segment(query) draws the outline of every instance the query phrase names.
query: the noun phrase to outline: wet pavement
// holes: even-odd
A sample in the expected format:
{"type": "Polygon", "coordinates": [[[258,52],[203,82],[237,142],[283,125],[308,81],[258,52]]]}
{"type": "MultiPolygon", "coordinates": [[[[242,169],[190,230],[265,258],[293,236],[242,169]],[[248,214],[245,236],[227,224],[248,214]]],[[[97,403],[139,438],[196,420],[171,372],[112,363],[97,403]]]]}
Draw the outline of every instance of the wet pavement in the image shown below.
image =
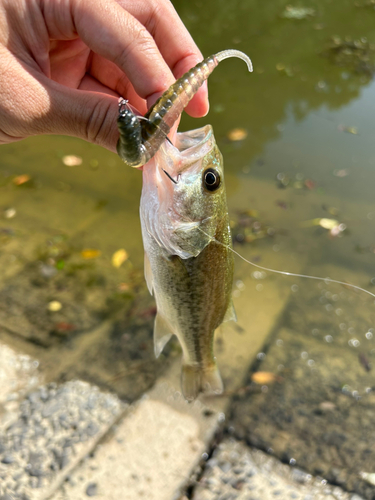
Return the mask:
{"type": "Polygon", "coordinates": [[[347,493],[340,488],[327,484],[326,480],[311,475],[296,467],[288,467],[274,458],[259,450],[246,446],[243,442],[239,442],[233,439],[224,439],[215,450],[212,457],[208,460],[203,474],[198,483],[191,497],[192,500],[272,500],[276,499],[289,500],[364,500],[359,495],[347,493]]]}
{"type": "Polygon", "coordinates": [[[294,294],[285,309],[281,319],[249,373],[244,394],[234,397],[228,429],[235,436],[289,464],[295,465],[310,474],[324,477],[330,484],[338,485],[367,499],[373,499],[375,495],[374,484],[365,479],[375,469],[374,436],[375,415],[373,409],[375,401],[373,372],[374,348],[374,329],[368,327],[372,318],[371,306],[373,299],[360,292],[355,297],[344,287],[327,283],[302,284],[298,293],[294,294]]]}
{"type": "Polygon", "coordinates": [[[68,383],[59,387],[53,383],[30,393],[20,405],[18,418],[6,430],[0,437],[0,490],[1,498],[11,498],[15,500],[27,500],[31,498],[45,498],[49,496],[48,492],[56,488],[61,470],[65,473],[83,457],[98,440],[121,412],[123,406],[116,396],[101,393],[95,388],[86,383],[77,381],[68,383]]]}

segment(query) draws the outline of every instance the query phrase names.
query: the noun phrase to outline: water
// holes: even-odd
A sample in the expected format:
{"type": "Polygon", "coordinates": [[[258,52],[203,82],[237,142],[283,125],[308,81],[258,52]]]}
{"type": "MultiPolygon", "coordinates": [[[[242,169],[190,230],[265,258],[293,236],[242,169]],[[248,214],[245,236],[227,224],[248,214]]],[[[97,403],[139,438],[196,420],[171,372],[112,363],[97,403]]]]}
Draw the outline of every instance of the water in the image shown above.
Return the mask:
{"type": "MultiPolygon", "coordinates": [[[[288,1],[261,3],[250,0],[229,2],[208,0],[204,2],[173,2],[205,56],[226,48],[237,48],[251,56],[255,73],[249,74],[241,60],[224,60],[209,79],[210,115],[199,120],[184,116],[180,129],[187,130],[211,123],[224,158],[229,209],[234,233],[250,240],[234,247],[247,258],[274,269],[326,276],[374,290],[375,155],[374,148],[375,85],[372,73],[375,56],[374,10],[368,1],[305,1],[302,6],[314,9],[314,16],[300,20],[283,18],[288,1]],[[334,219],[347,228],[336,236],[311,220],[334,219]],[[227,133],[236,128],[245,129],[247,136],[243,141],[229,141],[227,133]]],[[[0,310],[1,337],[8,342],[21,342],[22,348],[40,359],[49,378],[59,381],[78,376],[111,389],[130,401],[142,394],[175,356],[180,356],[179,347],[173,343],[161,361],[154,360],[152,341],[153,304],[142,279],[143,254],[138,213],[142,174],[126,167],[114,154],[70,137],[36,137],[0,148],[0,261],[2,270],[0,291],[4,303],[0,310]],[[125,248],[129,258],[118,270],[110,262],[115,251],[125,248]],[[15,186],[13,177],[27,173],[32,179],[31,186],[15,186]],[[72,154],[82,158],[82,165],[67,167],[61,158],[72,154]],[[61,311],[51,312],[48,308],[52,300],[62,303],[61,311]],[[85,258],[85,250],[95,250],[92,259],[85,258]],[[15,209],[15,217],[6,218],[8,208],[15,209]]],[[[370,444],[374,422],[372,401],[374,345],[372,336],[365,336],[374,326],[374,299],[343,287],[279,276],[255,274],[256,269],[236,259],[234,298],[247,352],[242,356],[250,360],[254,335],[261,337],[259,350],[266,354],[253,364],[244,384],[251,386],[254,371],[276,372],[280,381],[259,395],[248,391],[234,402],[231,426],[238,435],[288,461],[291,457],[311,474],[324,474],[329,480],[370,498],[372,488],[358,476],[360,471],[372,472],[374,464],[370,444]],[[258,317],[255,334],[251,324],[257,310],[265,311],[258,317]],[[263,414],[265,426],[254,424],[263,414]],[[281,313],[273,317],[279,303],[281,313]]],[[[236,359],[224,354],[230,342],[224,333],[216,347],[227,387],[236,386],[230,377],[236,359]]]]}

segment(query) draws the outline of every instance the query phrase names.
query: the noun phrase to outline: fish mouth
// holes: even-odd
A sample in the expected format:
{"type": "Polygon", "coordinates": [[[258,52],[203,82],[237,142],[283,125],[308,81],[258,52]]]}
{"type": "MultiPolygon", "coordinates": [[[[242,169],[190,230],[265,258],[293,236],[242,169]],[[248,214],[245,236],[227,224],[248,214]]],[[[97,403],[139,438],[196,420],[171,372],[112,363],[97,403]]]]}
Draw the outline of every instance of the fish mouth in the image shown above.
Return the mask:
{"type": "Polygon", "coordinates": [[[211,125],[205,125],[204,127],[186,132],[177,133],[174,145],[167,141],[165,141],[161,148],[161,152],[163,160],[163,173],[176,185],[179,180],[179,175],[189,168],[194,164],[199,165],[204,157],[209,154],[216,145],[215,139],[211,125]]]}
{"type": "Polygon", "coordinates": [[[176,138],[175,146],[181,154],[185,156],[189,156],[199,154],[198,158],[208,153],[212,148],[215,142],[212,126],[210,125],[206,125],[201,128],[185,132],[177,133],[176,138]]]}

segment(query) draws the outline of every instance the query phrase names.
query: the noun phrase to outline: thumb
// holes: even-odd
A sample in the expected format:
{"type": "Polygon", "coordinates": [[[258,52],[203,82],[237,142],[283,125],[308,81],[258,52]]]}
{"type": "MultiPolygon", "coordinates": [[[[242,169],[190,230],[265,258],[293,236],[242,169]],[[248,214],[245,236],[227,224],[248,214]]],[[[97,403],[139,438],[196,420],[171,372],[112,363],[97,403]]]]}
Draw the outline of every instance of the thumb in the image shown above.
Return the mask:
{"type": "Polygon", "coordinates": [[[2,91],[0,95],[0,143],[6,143],[25,138],[32,135],[47,134],[59,134],[79,137],[83,139],[100,145],[116,153],[116,144],[118,139],[117,122],[118,106],[117,97],[100,92],[72,89],[55,82],[40,74],[34,75],[32,70],[26,71],[17,64],[10,64],[7,74],[12,85],[1,85],[3,76],[0,72],[0,87],[2,91]]]}
{"type": "Polygon", "coordinates": [[[116,152],[116,145],[119,135],[117,126],[118,108],[118,97],[101,92],[97,92],[73,89],[51,82],[53,87],[58,87],[58,89],[51,88],[49,92],[49,108],[46,114],[40,118],[41,124],[36,124],[44,129],[41,133],[61,134],[78,137],[90,142],[101,146],[113,152],[116,152]]]}

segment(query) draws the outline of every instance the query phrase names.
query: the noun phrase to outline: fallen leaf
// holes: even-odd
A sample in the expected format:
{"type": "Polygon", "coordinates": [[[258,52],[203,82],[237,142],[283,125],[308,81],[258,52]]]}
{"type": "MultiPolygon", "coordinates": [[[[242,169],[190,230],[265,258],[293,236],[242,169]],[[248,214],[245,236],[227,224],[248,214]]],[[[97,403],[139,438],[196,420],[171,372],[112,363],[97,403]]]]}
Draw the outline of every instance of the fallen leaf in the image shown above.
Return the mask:
{"type": "Polygon", "coordinates": [[[261,385],[270,384],[275,382],[277,377],[274,373],[270,372],[263,372],[259,371],[261,372],[256,372],[252,374],[251,378],[252,382],[257,383],[255,384],[261,385]]]}
{"type": "Polygon", "coordinates": [[[304,184],[307,189],[311,190],[315,189],[316,185],[314,181],[310,179],[305,179],[304,184]]]}
{"type": "Polygon", "coordinates": [[[338,128],[339,131],[341,131],[355,135],[358,135],[358,131],[357,127],[350,127],[343,125],[339,125],[338,128]]]}
{"type": "Polygon", "coordinates": [[[119,268],[128,258],[128,254],[125,249],[118,249],[112,256],[112,265],[117,268],[119,268]]]}
{"type": "Polygon", "coordinates": [[[314,219],[305,221],[301,223],[301,226],[304,227],[318,226],[318,225],[326,229],[330,230],[339,225],[339,221],[335,220],[336,219],[320,218],[316,218],[314,219]]]}
{"type": "Polygon", "coordinates": [[[11,207],[9,208],[4,210],[4,216],[6,219],[10,219],[16,216],[16,209],[11,207]]]}
{"type": "Polygon", "coordinates": [[[121,292],[126,292],[131,290],[131,286],[127,283],[120,283],[118,286],[118,291],[121,292]]]}
{"type": "Polygon", "coordinates": [[[350,173],[348,169],[338,169],[333,171],[333,175],[337,176],[338,177],[344,177],[348,175],[350,173]]]}
{"type": "Polygon", "coordinates": [[[48,310],[52,312],[56,312],[62,309],[62,304],[58,301],[52,301],[48,303],[48,310]]]}
{"type": "Polygon", "coordinates": [[[281,15],[281,17],[289,19],[302,20],[310,17],[314,17],[315,15],[315,11],[313,8],[298,6],[287,5],[284,11],[281,15]]]}
{"type": "Polygon", "coordinates": [[[242,128],[235,128],[228,132],[227,136],[230,141],[239,141],[244,140],[247,136],[248,134],[246,130],[242,128]]]}
{"type": "Polygon", "coordinates": [[[30,181],[31,177],[29,175],[25,174],[18,176],[14,178],[13,179],[13,183],[17,186],[21,185],[29,181],[30,181]]]}
{"type": "Polygon", "coordinates": [[[339,221],[338,221],[334,219],[323,218],[319,219],[315,219],[317,225],[319,225],[325,229],[330,230],[334,229],[335,227],[339,225],[339,221]]]}
{"type": "Polygon", "coordinates": [[[62,158],[62,162],[67,166],[72,167],[77,166],[82,164],[82,158],[74,155],[67,155],[62,158]]]}
{"type": "Polygon", "coordinates": [[[85,249],[81,251],[81,256],[85,259],[89,260],[90,259],[94,259],[100,256],[101,255],[101,251],[96,249],[85,249]]]}

